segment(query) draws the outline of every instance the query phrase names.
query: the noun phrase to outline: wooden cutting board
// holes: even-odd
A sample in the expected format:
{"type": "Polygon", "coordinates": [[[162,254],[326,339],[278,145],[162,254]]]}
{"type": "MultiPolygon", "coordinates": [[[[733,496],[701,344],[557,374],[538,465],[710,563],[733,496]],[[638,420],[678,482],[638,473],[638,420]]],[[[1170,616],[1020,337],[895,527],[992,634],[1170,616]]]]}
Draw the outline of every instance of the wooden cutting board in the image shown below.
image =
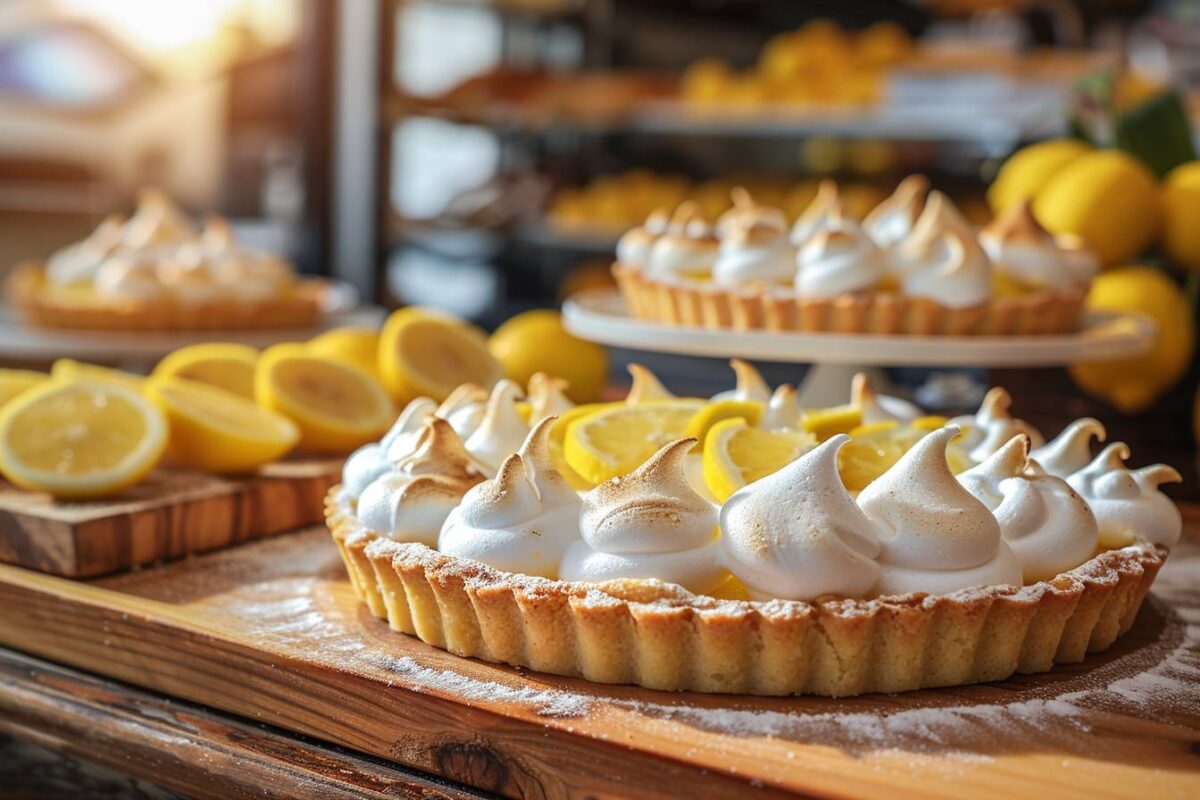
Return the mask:
{"type": "Polygon", "coordinates": [[[1194,538],[1173,552],[1133,629],[1108,652],[1046,674],[979,686],[843,699],[716,696],[597,685],[458,658],[388,629],[357,603],[326,531],[316,528],[146,570],[83,583],[0,565],[0,644],[361,751],[508,796],[533,798],[638,797],[881,797],[1200,797],[1200,545],[1194,538]]]}
{"type": "Polygon", "coordinates": [[[178,469],[157,469],[146,481],[117,498],[96,502],[59,502],[44,494],[24,491],[0,481],[0,561],[67,577],[94,577],[157,561],[174,559],[313,524],[323,519],[323,495],[339,480],[342,459],[326,460],[291,460],[268,465],[250,477],[233,479],[178,469]]]}

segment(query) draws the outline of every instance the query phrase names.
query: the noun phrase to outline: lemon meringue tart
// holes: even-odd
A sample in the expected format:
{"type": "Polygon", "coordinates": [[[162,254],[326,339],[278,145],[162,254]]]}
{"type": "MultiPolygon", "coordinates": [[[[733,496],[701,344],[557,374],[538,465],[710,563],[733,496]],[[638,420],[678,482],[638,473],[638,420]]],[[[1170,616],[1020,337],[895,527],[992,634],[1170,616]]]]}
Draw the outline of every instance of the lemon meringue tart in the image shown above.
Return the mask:
{"type": "Polygon", "coordinates": [[[1026,203],[1019,203],[977,233],[943,193],[932,191],[923,176],[911,176],[860,222],[848,215],[833,181],[823,181],[813,201],[789,229],[781,210],[756,205],[742,189],[735,194],[734,205],[710,231],[691,206],[680,207],[669,219],[663,209],[621,238],[612,272],[632,316],[666,324],[722,329],[929,335],[1027,335],[1068,333],[1078,330],[1086,294],[1098,262],[1075,242],[1055,238],[1038,224],[1026,203]]]}
{"type": "Polygon", "coordinates": [[[457,654],[558,674],[667,690],[839,696],[966,684],[1043,671],[1105,649],[1130,627],[1158,571],[1182,531],[1180,511],[1158,488],[1180,475],[1165,464],[1129,470],[1127,446],[1114,442],[1092,457],[1092,443],[1106,436],[1097,420],[1079,420],[1048,443],[1030,425],[1009,415],[1011,398],[994,388],[976,414],[956,418],[880,419],[866,378],[857,377],[851,402],[835,413],[860,422],[847,433],[808,423],[830,415],[790,408],[791,387],[770,388],[750,365],[738,362],[739,388],[709,400],[675,398],[642,366],[627,402],[582,406],[523,422],[519,386],[505,382],[488,395],[470,386],[439,408],[426,398],[413,401],[382,441],[356,452],[326,502],[327,521],[358,597],[393,629],[457,654]],[[562,473],[561,447],[589,417],[619,408],[662,421],[664,408],[692,408],[699,419],[732,405],[761,412],[711,425],[702,440],[662,429],[648,459],[601,484],[578,490],[562,473]],[[753,432],[754,449],[787,454],[779,463],[717,495],[696,466],[727,444],[729,427],[753,432]],[[846,455],[856,444],[878,444],[882,435],[898,450],[857,493],[848,489],[846,455]]]}
{"type": "Polygon", "coordinates": [[[135,213],[127,219],[117,215],[105,219],[89,236],[52,254],[45,262],[19,265],[7,279],[7,298],[24,320],[33,325],[57,328],[170,331],[302,327],[317,323],[328,292],[324,282],[299,278],[290,264],[274,254],[244,246],[237,241],[227,220],[212,216],[201,230],[163,193],[149,188],[140,193],[135,213]]]}

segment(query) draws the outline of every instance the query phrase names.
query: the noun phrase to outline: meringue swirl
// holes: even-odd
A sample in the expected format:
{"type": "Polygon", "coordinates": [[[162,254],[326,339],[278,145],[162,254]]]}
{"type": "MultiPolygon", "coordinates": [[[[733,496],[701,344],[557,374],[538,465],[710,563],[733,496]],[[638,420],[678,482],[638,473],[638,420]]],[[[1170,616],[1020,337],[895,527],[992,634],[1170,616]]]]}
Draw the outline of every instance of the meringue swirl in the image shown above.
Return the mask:
{"type": "Polygon", "coordinates": [[[798,248],[802,247],[817,233],[825,227],[828,217],[833,214],[842,214],[843,210],[836,182],[827,179],[820,181],[814,198],[794,223],[789,236],[791,243],[798,248]]]}
{"type": "Polygon", "coordinates": [[[438,539],[438,549],[449,555],[477,560],[504,571],[556,579],[564,553],[579,537],[580,499],[556,470],[551,460],[548,439],[554,417],[539,422],[529,434],[519,451],[505,459],[496,477],[472,488],[446,519],[438,539]]]}
{"type": "Polygon", "coordinates": [[[863,230],[880,248],[887,249],[899,243],[911,233],[925,205],[925,196],[930,188],[930,181],[923,175],[911,175],[900,182],[892,194],[880,203],[863,219],[862,226],[863,230]]]}
{"type": "Polygon", "coordinates": [[[645,269],[649,264],[652,249],[656,241],[667,231],[670,219],[668,210],[660,208],[652,212],[641,226],[630,229],[618,240],[616,248],[617,260],[621,263],[637,268],[645,269]]]}
{"type": "Polygon", "coordinates": [[[795,273],[795,251],[789,241],[786,223],[780,210],[757,206],[744,191],[740,195],[735,193],[735,208],[719,221],[717,229],[721,237],[717,257],[713,269],[713,283],[722,286],[742,286],[756,283],[785,285],[791,282],[795,273]]]}
{"type": "Polygon", "coordinates": [[[1095,553],[1098,536],[1097,522],[1086,502],[1061,478],[1046,474],[1037,463],[1028,457],[1029,441],[1025,435],[1017,435],[982,463],[957,476],[960,484],[992,511],[1000,526],[1002,537],[1012,549],[1020,563],[1025,584],[1050,579],[1083,563],[1095,553]]]}
{"type": "Polygon", "coordinates": [[[1064,479],[1083,468],[1092,460],[1091,443],[1093,438],[1102,442],[1107,438],[1104,426],[1096,419],[1088,417],[1076,420],[1068,426],[1053,440],[1033,450],[1030,455],[1047,473],[1064,479]]]}
{"type": "Polygon", "coordinates": [[[530,407],[530,425],[535,424],[550,416],[558,416],[572,409],[576,405],[564,395],[569,383],[561,378],[554,377],[542,372],[536,372],[529,378],[527,397],[530,407]]]}
{"type": "Polygon", "coordinates": [[[394,462],[410,454],[416,447],[425,426],[425,421],[434,414],[437,405],[428,397],[418,397],[407,404],[389,430],[379,441],[362,446],[348,457],[343,467],[342,480],[343,490],[351,497],[358,498],[369,484],[391,469],[394,462]]]}
{"type": "Polygon", "coordinates": [[[721,565],[717,507],[691,490],[683,467],[696,438],[683,438],[666,445],[632,473],[597,486],[584,497],[580,519],[581,540],[568,547],[561,564],[560,577],[565,580],[596,582],[618,579],[655,579],[678,584],[695,593],[712,591],[728,577],[721,565]]]}
{"type": "Polygon", "coordinates": [[[465,441],[465,449],[489,470],[489,475],[495,475],[504,461],[518,449],[529,433],[529,427],[521,417],[516,407],[516,401],[523,394],[521,389],[515,382],[505,379],[497,383],[490,394],[480,423],[465,441]]]}
{"type": "Polygon", "coordinates": [[[949,424],[961,428],[963,432],[959,444],[973,462],[978,463],[984,460],[1017,434],[1025,434],[1030,440],[1033,447],[1040,447],[1044,442],[1043,437],[1033,426],[1020,419],[1014,419],[1009,412],[1013,399],[1003,387],[994,387],[988,391],[975,415],[964,415],[950,419],[949,424]]]}
{"type": "Polygon", "coordinates": [[[1115,442],[1104,448],[1093,461],[1066,480],[1088,503],[1099,525],[1099,547],[1103,550],[1125,547],[1139,540],[1168,547],[1174,546],[1181,536],[1182,520],[1180,509],[1157,487],[1164,483],[1182,481],[1178,471],[1168,465],[1158,464],[1135,470],[1128,469],[1123,462],[1131,456],[1128,446],[1122,442],[1115,442]]]}
{"type": "Polygon", "coordinates": [[[654,373],[643,365],[636,363],[630,363],[627,368],[632,380],[630,389],[625,399],[626,404],[633,405],[660,400],[672,399],[676,396],[666,389],[654,373]]]}
{"type": "Polygon", "coordinates": [[[461,439],[465,440],[479,427],[485,412],[488,399],[488,392],[474,383],[465,383],[455,388],[436,409],[436,415],[448,421],[461,439]]]}
{"type": "Polygon", "coordinates": [[[1055,238],[1043,228],[1033,215],[1030,200],[1026,198],[1013,204],[979,233],[979,242],[992,261],[997,272],[1015,281],[1020,285],[1036,289],[1067,290],[1078,284],[1076,278],[1055,238]]]}
{"type": "Polygon", "coordinates": [[[428,417],[424,423],[415,447],[410,453],[397,461],[392,469],[378,477],[366,487],[358,501],[357,514],[364,527],[396,541],[420,543],[430,547],[436,546],[443,523],[470,488],[484,479],[483,474],[464,449],[449,423],[437,417],[428,417]]]}
{"type": "Polygon", "coordinates": [[[824,227],[812,236],[796,255],[797,270],[794,283],[797,293],[803,297],[830,298],[848,293],[868,290],[878,285],[886,277],[886,265],[882,251],[863,231],[854,220],[839,211],[833,211],[825,218],[824,227]]]}
{"type": "Polygon", "coordinates": [[[912,297],[925,298],[951,308],[968,308],[984,304],[992,294],[992,265],[966,221],[943,193],[932,191],[926,205],[912,232],[893,249],[893,265],[898,272],[904,293],[912,297]]]}
{"type": "Polygon", "coordinates": [[[718,253],[718,242],[711,229],[696,213],[694,205],[685,203],[676,212],[666,232],[656,240],[651,250],[647,270],[649,274],[665,279],[694,277],[711,274],[718,253]]]}
{"type": "Polygon", "coordinates": [[[772,391],[757,369],[751,364],[738,358],[730,359],[730,365],[735,372],[736,382],[734,389],[718,393],[711,398],[712,403],[724,400],[733,400],[759,403],[765,405],[771,400],[772,391]]]}
{"type": "Polygon", "coordinates": [[[874,559],[881,550],[875,526],[850,497],[838,473],[837,454],[850,437],[839,433],[776,472],[735,492],[719,512],[725,563],[754,599],[785,599],[810,601],[827,594],[853,598],[865,596],[878,581],[880,569],[874,559]]]}
{"type": "Polygon", "coordinates": [[[943,594],[970,587],[990,585],[1022,585],[1022,567],[1012,551],[1002,538],[1000,525],[987,507],[960,485],[947,465],[946,448],[960,430],[950,425],[925,435],[891,467],[858,495],[857,504],[878,527],[881,542],[879,579],[872,591],[877,595],[898,595],[916,592],[943,594]]]}
{"type": "Polygon", "coordinates": [[[778,386],[770,396],[761,424],[763,428],[768,430],[799,429],[802,424],[801,412],[798,402],[797,391],[793,385],[785,383],[778,386]]]}

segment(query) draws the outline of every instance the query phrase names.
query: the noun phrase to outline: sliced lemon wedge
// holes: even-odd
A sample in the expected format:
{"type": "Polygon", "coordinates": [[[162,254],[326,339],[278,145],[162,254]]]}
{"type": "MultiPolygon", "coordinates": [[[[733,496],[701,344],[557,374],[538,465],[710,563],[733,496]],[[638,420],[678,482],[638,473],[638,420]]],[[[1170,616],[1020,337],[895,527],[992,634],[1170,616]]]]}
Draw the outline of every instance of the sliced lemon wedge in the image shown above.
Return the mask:
{"type": "Polygon", "coordinates": [[[260,355],[255,378],[255,398],[261,406],[291,419],[300,430],[300,448],[314,453],[345,454],[366,443],[377,440],[385,433],[395,417],[394,407],[384,387],[373,377],[359,368],[310,352],[302,345],[284,344],[270,347],[260,355]]]}
{"type": "Polygon", "coordinates": [[[30,370],[10,369],[0,369],[0,407],[25,392],[45,382],[51,377],[47,374],[30,370]]]}
{"type": "Polygon", "coordinates": [[[787,429],[769,431],[753,427],[743,418],[730,418],[716,423],[709,430],[704,442],[702,467],[705,482],[717,501],[723,503],[734,493],[745,486],[778,470],[815,446],[817,440],[811,433],[787,429]]]}
{"type": "Polygon", "coordinates": [[[161,412],[140,393],[113,381],[63,378],[31,389],[0,409],[0,469],[11,482],[23,488],[44,491],[63,499],[92,499],[116,494],[137,484],[154,468],[167,444],[168,426],[161,412]]]}
{"type": "MultiPolygon", "coordinates": [[[[894,465],[918,440],[931,431],[941,428],[946,421],[943,417],[928,416],[919,418],[905,425],[895,421],[884,421],[859,426],[850,431],[851,440],[839,452],[839,471],[846,486],[852,492],[860,491],[894,465]]],[[[947,449],[947,460],[953,472],[958,473],[969,467],[970,462],[962,448],[953,443],[947,449]]]]}
{"type": "Polygon", "coordinates": [[[147,384],[147,394],[165,413],[170,429],[169,451],[174,458],[189,466],[208,471],[225,473],[246,472],[279,459],[296,445],[300,437],[299,429],[290,419],[261,407],[242,396],[210,384],[173,375],[152,378],[147,384]]]}
{"type": "Polygon", "coordinates": [[[633,471],[665,444],[683,436],[691,419],[703,408],[705,401],[697,399],[674,399],[644,402],[636,405],[617,404],[576,418],[567,424],[564,441],[564,455],[567,463],[584,479],[594,485],[633,471]]]}
{"type": "Polygon", "coordinates": [[[752,426],[759,424],[764,412],[763,405],[754,401],[731,400],[708,402],[689,422],[684,435],[696,438],[700,443],[695,450],[700,449],[705,441],[709,430],[717,423],[723,420],[742,418],[752,426]]]}
{"type": "Polygon", "coordinates": [[[846,433],[862,424],[862,415],[861,408],[853,405],[845,405],[826,408],[810,409],[804,413],[802,422],[803,428],[816,436],[819,441],[823,441],[839,433],[846,433]]]}
{"type": "Polygon", "coordinates": [[[145,379],[139,375],[125,371],[82,362],[67,358],[60,358],[53,362],[51,369],[51,376],[55,378],[80,378],[118,383],[135,391],[142,391],[145,379]]]}
{"type": "Polygon", "coordinates": [[[397,403],[405,403],[418,396],[429,396],[441,402],[458,386],[465,383],[473,383],[488,389],[503,376],[500,365],[488,350],[486,336],[482,331],[455,317],[421,307],[408,307],[392,313],[380,333],[379,352],[379,376],[397,403]]]}
{"type": "Polygon", "coordinates": [[[162,359],[152,373],[152,379],[173,376],[212,385],[249,399],[254,398],[254,377],[258,354],[257,350],[246,345],[231,343],[204,343],[180,348],[162,359]]]}

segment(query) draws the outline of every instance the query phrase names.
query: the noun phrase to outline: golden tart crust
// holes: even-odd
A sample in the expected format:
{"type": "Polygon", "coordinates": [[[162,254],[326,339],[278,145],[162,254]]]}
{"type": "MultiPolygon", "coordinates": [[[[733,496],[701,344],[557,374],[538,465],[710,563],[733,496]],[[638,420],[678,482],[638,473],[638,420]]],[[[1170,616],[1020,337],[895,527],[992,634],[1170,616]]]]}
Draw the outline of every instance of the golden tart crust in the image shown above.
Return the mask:
{"type": "Polygon", "coordinates": [[[1020,295],[993,297],[987,304],[965,308],[952,308],[928,299],[908,297],[896,292],[874,291],[848,294],[833,298],[801,298],[789,289],[772,290],[765,288],[730,289],[703,282],[669,282],[653,278],[636,268],[616,263],[611,271],[632,317],[672,325],[715,329],[788,331],[822,333],[859,333],[968,336],[1046,335],[1072,333],[1079,329],[1084,306],[1084,291],[1038,291],[1020,295]]]}
{"type": "Polygon", "coordinates": [[[1051,580],[1022,587],[985,587],[936,596],[918,594],[863,600],[745,602],[694,595],[677,586],[651,581],[617,581],[593,585],[540,579],[500,572],[478,562],[450,557],[422,545],[395,543],[364,528],[355,515],[348,500],[336,486],[326,497],[326,518],[358,596],[393,628],[456,654],[605,683],[629,683],[657,689],[773,695],[812,694],[835,697],[966,684],[1049,670],[1055,663],[1073,663],[1108,647],[1130,627],[1168,551],[1162,547],[1136,546],[1105,552],[1051,580]]]}
{"type": "Polygon", "coordinates": [[[290,290],[280,296],[262,300],[244,301],[225,299],[199,303],[182,303],[168,297],[151,300],[102,298],[93,296],[73,296],[47,291],[43,264],[29,263],[18,266],[7,279],[6,292],[9,301],[27,323],[40,327],[124,331],[172,331],[235,330],[310,327],[319,321],[328,291],[327,286],[319,280],[298,279],[290,290]]]}

